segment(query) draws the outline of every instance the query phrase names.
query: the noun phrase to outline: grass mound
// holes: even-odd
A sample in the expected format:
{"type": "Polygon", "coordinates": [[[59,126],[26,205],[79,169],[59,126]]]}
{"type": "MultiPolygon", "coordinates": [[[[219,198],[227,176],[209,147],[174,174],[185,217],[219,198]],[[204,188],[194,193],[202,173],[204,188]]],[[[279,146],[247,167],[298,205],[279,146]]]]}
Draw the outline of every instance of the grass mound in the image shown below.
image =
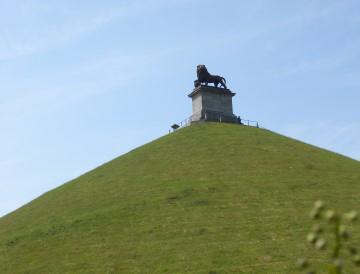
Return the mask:
{"type": "Polygon", "coordinates": [[[124,273],[128,274],[153,273],[192,273],[196,274],[225,273],[296,273],[293,266],[296,258],[302,256],[306,250],[305,235],[311,223],[306,213],[316,199],[321,199],[342,209],[360,209],[360,162],[285,137],[266,130],[230,124],[206,123],[184,128],[145,145],[107,163],[45,194],[23,207],[0,219],[0,273],[37,273],[124,273]]]}

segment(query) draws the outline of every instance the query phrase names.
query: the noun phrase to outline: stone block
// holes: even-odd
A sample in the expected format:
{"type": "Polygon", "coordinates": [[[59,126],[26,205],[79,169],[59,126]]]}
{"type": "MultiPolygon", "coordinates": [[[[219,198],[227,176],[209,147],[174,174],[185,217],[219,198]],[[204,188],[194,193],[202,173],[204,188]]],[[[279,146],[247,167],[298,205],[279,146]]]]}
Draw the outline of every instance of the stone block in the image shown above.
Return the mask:
{"type": "Polygon", "coordinates": [[[188,95],[192,100],[192,108],[193,112],[192,117],[192,121],[211,121],[228,122],[237,123],[237,117],[233,113],[232,98],[235,94],[228,89],[212,87],[213,86],[203,86],[203,85],[196,88],[188,95]]]}

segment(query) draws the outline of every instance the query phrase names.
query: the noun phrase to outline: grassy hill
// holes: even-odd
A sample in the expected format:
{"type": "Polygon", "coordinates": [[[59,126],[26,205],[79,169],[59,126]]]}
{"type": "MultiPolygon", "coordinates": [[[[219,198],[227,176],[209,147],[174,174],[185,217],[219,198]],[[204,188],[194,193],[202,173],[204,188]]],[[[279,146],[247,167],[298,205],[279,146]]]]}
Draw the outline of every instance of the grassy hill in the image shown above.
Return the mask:
{"type": "Polygon", "coordinates": [[[134,150],[99,167],[51,191],[12,213],[0,219],[0,273],[46,274],[51,273],[123,273],[127,274],[162,273],[192,273],[196,274],[251,273],[297,273],[294,269],[294,261],[305,252],[307,245],[304,240],[311,223],[307,214],[315,200],[321,199],[343,210],[355,209],[360,211],[360,162],[285,137],[266,130],[230,124],[208,123],[184,128],[134,150]]]}

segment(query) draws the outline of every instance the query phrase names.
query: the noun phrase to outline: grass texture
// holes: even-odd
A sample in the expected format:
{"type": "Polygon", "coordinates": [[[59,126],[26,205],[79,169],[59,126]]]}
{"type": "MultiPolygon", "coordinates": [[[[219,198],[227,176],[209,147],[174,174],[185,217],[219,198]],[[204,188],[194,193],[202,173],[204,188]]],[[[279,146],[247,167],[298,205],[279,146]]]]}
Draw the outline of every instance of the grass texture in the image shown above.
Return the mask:
{"type": "Polygon", "coordinates": [[[342,210],[354,209],[360,211],[360,162],[277,134],[267,130],[223,123],[205,123],[186,127],[127,153],[41,196],[23,207],[0,219],[0,274],[92,273],[100,274],[191,273],[195,274],[256,273],[260,274],[297,273],[294,263],[298,257],[309,256],[316,260],[321,260],[323,256],[310,250],[304,239],[311,223],[307,213],[315,200],[320,199],[342,210]]]}

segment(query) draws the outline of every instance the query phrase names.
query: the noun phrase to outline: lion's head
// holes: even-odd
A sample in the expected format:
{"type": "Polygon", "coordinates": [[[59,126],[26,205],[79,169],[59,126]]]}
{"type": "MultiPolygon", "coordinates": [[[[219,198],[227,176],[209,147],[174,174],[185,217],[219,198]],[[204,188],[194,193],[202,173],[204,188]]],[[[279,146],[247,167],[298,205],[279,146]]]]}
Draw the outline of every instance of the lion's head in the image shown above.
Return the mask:
{"type": "Polygon", "coordinates": [[[201,64],[197,65],[197,72],[203,71],[207,71],[207,69],[205,65],[201,64]]]}
{"type": "Polygon", "coordinates": [[[202,81],[207,78],[208,78],[209,74],[210,75],[205,65],[201,64],[199,65],[197,65],[197,74],[198,80],[202,81]]]}

